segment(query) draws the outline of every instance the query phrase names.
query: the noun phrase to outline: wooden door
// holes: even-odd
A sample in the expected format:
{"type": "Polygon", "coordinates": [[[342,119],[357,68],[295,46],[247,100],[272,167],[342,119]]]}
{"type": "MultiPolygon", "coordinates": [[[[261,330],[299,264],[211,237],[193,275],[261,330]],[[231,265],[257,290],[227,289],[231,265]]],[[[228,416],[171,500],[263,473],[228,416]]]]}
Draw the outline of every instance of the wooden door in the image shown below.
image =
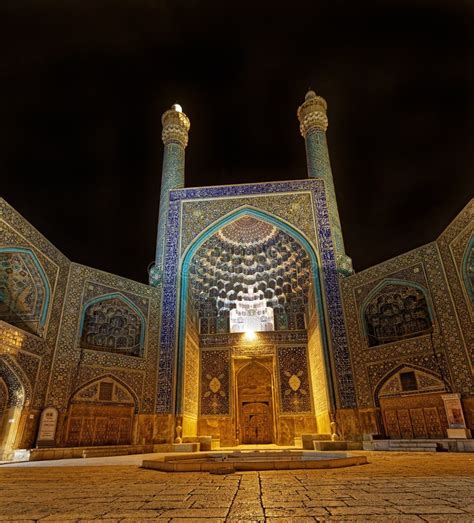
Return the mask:
{"type": "Polygon", "coordinates": [[[448,425],[445,413],[443,401],[440,394],[418,394],[410,396],[397,396],[382,398],[380,402],[386,435],[391,439],[408,439],[421,438],[440,439],[446,437],[446,430],[448,425]]]}
{"type": "Polygon", "coordinates": [[[444,436],[440,418],[437,407],[431,407],[423,409],[425,414],[426,424],[428,429],[429,437],[432,438],[443,438],[444,436]]]}
{"type": "Polygon", "coordinates": [[[409,410],[407,409],[399,409],[397,415],[398,413],[398,418],[401,435],[402,439],[413,439],[414,435],[409,410]]]}
{"type": "Polygon", "coordinates": [[[262,362],[254,360],[246,364],[238,371],[236,376],[237,388],[237,405],[238,415],[236,420],[239,443],[248,444],[273,443],[273,407],[274,403],[273,398],[272,376],[271,372],[266,366],[269,362],[262,358],[262,362]]]}
{"type": "Polygon", "coordinates": [[[398,423],[397,410],[383,410],[383,417],[385,428],[388,438],[393,439],[400,439],[401,435],[400,436],[400,431],[398,423]]]}
{"type": "Polygon", "coordinates": [[[93,446],[106,445],[131,444],[131,435],[133,415],[133,407],[112,405],[102,406],[103,405],[73,404],[71,407],[67,433],[65,443],[69,446],[93,446]]]}
{"type": "Polygon", "coordinates": [[[410,409],[410,416],[413,428],[414,438],[428,438],[428,434],[425,422],[424,409],[420,408],[416,408],[414,409],[410,409]]]}
{"type": "Polygon", "coordinates": [[[243,437],[242,443],[247,444],[263,444],[272,442],[271,432],[271,426],[272,420],[270,410],[268,403],[257,403],[243,403],[241,410],[241,430],[243,437]]]}

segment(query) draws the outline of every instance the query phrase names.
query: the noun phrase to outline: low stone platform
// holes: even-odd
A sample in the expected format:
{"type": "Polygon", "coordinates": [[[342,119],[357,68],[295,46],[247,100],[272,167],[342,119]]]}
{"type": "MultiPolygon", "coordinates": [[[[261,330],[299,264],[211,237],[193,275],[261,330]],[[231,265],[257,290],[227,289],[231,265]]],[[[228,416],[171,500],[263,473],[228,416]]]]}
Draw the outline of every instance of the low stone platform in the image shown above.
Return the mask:
{"type": "Polygon", "coordinates": [[[106,457],[139,454],[163,452],[174,452],[173,444],[150,444],[148,445],[121,445],[101,446],[79,447],[40,448],[30,449],[18,449],[12,452],[12,458],[8,461],[33,461],[54,460],[76,458],[106,457]]]}
{"type": "Polygon", "coordinates": [[[474,452],[474,439],[414,439],[394,440],[384,439],[378,440],[373,440],[363,441],[363,450],[407,452],[434,452],[438,451],[461,452],[474,452]]]}
{"type": "Polygon", "coordinates": [[[180,456],[166,456],[156,460],[143,460],[142,468],[171,472],[213,472],[232,473],[236,471],[248,471],[302,469],[323,469],[344,467],[364,464],[368,463],[366,456],[353,456],[344,452],[335,452],[331,453],[314,451],[255,451],[215,452],[195,454],[184,454],[180,456]]]}
{"type": "Polygon", "coordinates": [[[317,440],[313,440],[313,446],[314,450],[319,451],[344,451],[359,450],[363,450],[362,443],[361,441],[337,441],[317,440]]]}
{"type": "Polygon", "coordinates": [[[200,443],[198,442],[187,442],[185,443],[176,443],[172,444],[171,449],[172,447],[172,452],[181,452],[185,453],[192,452],[199,452],[200,450],[200,443]]]}

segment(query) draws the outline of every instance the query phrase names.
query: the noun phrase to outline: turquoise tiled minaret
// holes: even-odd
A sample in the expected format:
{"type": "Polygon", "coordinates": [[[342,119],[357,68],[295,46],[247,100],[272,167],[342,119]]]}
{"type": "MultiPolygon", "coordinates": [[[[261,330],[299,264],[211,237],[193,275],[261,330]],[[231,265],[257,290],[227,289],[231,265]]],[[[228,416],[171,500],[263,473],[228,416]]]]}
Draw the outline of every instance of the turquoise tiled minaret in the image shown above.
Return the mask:
{"type": "Polygon", "coordinates": [[[327,105],[326,100],[311,90],[305,95],[305,101],[298,109],[297,114],[300,124],[300,132],[305,140],[307,161],[308,178],[320,178],[324,180],[325,184],[327,203],[339,274],[347,275],[353,272],[351,259],[346,255],[344,245],[338,209],[333,178],[330,163],[326,135],[326,130],[328,126],[327,105]]]}
{"type": "Polygon", "coordinates": [[[162,115],[162,121],[163,128],[162,133],[162,138],[164,145],[164,152],[162,172],[159,215],[155,262],[154,266],[150,270],[149,280],[151,285],[155,286],[161,284],[164,258],[164,242],[169,205],[169,191],[175,189],[184,187],[185,181],[185,151],[188,141],[188,134],[190,127],[190,119],[183,113],[180,105],[176,104],[162,115]]]}

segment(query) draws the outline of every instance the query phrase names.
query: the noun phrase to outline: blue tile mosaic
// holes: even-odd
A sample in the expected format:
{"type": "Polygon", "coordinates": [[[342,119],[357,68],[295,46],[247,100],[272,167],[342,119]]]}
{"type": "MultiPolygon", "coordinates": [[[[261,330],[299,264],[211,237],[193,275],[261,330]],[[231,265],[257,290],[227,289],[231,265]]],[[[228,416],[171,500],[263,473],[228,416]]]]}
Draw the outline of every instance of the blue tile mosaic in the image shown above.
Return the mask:
{"type": "Polygon", "coordinates": [[[176,384],[181,381],[176,371],[177,362],[179,302],[179,274],[181,261],[179,257],[180,220],[181,203],[189,200],[211,198],[219,198],[307,191],[312,193],[314,202],[323,279],[322,288],[325,298],[330,329],[331,353],[337,377],[338,406],[345,408],[355,407],[355,395],[344,320],[339,281],[324,184],[321,179],[308,179],[308,180],[182,189],[170,191],[168,220],[165,241],[166,247],[163,280],[163,301],[160,343],[160,359],[158,376],[157,413],[174,413],[176,384]]]}

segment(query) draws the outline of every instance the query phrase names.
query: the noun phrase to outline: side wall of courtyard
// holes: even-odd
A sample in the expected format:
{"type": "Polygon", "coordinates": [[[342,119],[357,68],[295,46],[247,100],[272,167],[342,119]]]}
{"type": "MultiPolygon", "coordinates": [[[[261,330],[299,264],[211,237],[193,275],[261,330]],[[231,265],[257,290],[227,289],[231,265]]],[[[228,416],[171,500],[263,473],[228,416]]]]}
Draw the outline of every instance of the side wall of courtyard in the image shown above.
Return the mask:
{"type": "Polygon", "coordinates": [[[344,279],[341,284],[359,412],[358,419],[353,419],[354,432],[383,434],[393,437],[446,437],[447,422],[441,394],[448,392],[460,393],[468,426],[474,429],[472,364],[473,346],[473,304],[466,257],[472,257],[472,246],[474,201],[471,201],[436,241],[344,279]]]}
{"type": "Polygon", "coordinates": [[[155,416],[160,294],[159,289],[71,262],[8,204],[0,199],[1,220],[0,257],[1,268],[0,289],[3,298],[0,309],[0,416],[1,454],[7,455],[13,448],[29,448],[35,446],[40,414],[45,407],[53,407],[59,410],[55,444],[59,446],[142,443],[156,442],[155,416]]]}

